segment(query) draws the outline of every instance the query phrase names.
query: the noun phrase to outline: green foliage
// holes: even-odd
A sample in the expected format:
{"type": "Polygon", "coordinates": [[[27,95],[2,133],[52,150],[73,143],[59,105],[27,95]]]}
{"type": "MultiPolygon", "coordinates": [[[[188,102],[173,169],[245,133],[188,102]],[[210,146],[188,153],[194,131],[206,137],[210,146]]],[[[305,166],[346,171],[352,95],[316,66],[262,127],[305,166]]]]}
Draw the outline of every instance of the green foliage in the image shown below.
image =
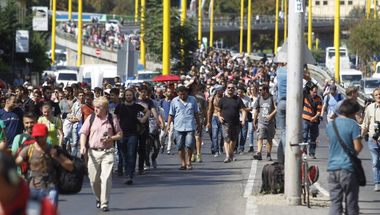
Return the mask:
{"type": "Polygon", "coordinates": [[[350,49],[355,53],[357,53],[359,57],[363,60],[368,62],[374,54],[379,56],[380,52],[380,34],[379,36],[380,28],[380,21],[369,19],[371,20],[362,19],[351,26],[349,30],[349,35],[348,45],[350,49]]]}
{"type": "Polygon", "coordinates": [[[264,49],[273,49],[274,39],[274,35],[268,34],[259,34],[258,37],[258,41],[255,41],[253,44],[254,49],[256,50],[260,50],[262,53],[264,49]]]}
{"type": "Polygon", "coordinates": [[[325,50],[319,49],[312,49],[311,51],[314,58],[317,62],[320,62],[325,53],[325,50]]]}
{"type": "MultiPolygon", "coordinates": [[[[27,16],[24,24],[20,24],[18,21],[18,7],[14,0],[9,0],[7,6],[4,8],[0,8],[0,17],[3,17],[0,20],[0,41],[2,41],[0,44],[0,49],[4,50],[4,54],[0,56],[0,67],[5,68],[11,68],[13,61],[13,65],[22,68],[25,66],[25,58],[32,58],[34,63],[30,65],[31,71],[35,71],[42,72],[49,65],[48,59],[45,53],[47,50],[47,39],[50,33],[44,32],[37,32],[33,31],[32,26],[32,13],[27,16]],[[29,53],[15,53],[15,38],[16,30],[29,30],[29,53]]],[[[1,69],[1,71],[6,71],[10,69],[1,69]]]]}
{"type": "MultiPolygon", "coordinates": [[[[184,22],[184,26],[181,27],[180,14],[177,8],[171,8],[170,16],[171,24],[170,28],[171,30],[171,48],[170,52],[171,54],[171,59],[175,59],[180,61],[181,57],[181,49],[185,50],[184,51],[184,66],[180,62],[174,65],[173,69],[178,69],[184,71],[190,70],[192,59],[192,52],[194,52],[197,47],[197,41],[194,29],[195,29],[194,23],[195,23],[193,19],[188,19],[184,22]],[[181,38],[183,39],[183,43],[181,43],[181,38]]],[[[162,0],[151,0],[147,5],[146,11],[145,28],[145,41],[148,55],[150,59],[156,62],[162,62],[163,47],[163,15],[162,0]]]]}

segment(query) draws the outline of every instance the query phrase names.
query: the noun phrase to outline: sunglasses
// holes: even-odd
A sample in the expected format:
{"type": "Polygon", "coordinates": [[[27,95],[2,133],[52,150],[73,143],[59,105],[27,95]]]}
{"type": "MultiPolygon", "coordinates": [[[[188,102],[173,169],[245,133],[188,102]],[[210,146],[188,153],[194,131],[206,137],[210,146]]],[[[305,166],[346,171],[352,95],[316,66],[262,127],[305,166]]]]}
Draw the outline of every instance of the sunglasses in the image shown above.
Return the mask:
{"type": "Polygon", "coordinates": [[[234,89],[234,87],[227,87],[227,89],[234,89]]]}

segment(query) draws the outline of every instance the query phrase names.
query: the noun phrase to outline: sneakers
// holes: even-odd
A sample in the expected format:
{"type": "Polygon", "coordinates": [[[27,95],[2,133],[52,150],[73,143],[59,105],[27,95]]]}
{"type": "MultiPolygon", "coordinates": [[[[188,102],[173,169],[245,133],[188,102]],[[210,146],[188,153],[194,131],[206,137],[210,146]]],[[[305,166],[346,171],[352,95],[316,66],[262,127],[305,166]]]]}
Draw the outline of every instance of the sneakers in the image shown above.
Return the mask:
{"type": "Polygon", "coordinates": [[[380,192],[380,184],[375,184],[374,192],[375,191],[376,192],[380,192]]]}
{"type": "Polygon", "coordinates": [[[267,161],[273,161],[271,157],[271,154],[269,152],[266,157],[267,161]]]}
{"type": "Polygon", "coordinates": [[[198,154],[196,160],[196,162],[201,163],[202,162],[202,158],[201,154],[198,154]]]}
{"type": "Polygon", "coordinates": [[[169,149],[167,152],[167,155],[171,155],[171,151],[169,149]]]}
{"type": "Polygon", "coordinates": [[[131,177],[129,175],[128,177],[127,175],[126,180],[124,184],[130,185],[133,184],[133,181],[131,177]]]}
{"type": "Polygon", "coordinates": [[[315,154],[310,154],[310,158],[312,159],[316,159],[315,154]]]}
{"type": "Polygon", "coordinates": [[[144,171],[146,171],[150,169],[150,166],[144,166],[144,171]]]}
{"type": "Polygon", "coordinates": [[[241,155],[245,154],[244,153],[244,150],[241,149],[237,152],[241,155]]]}
{"type": "Polygon", "coordinates": [[[164,150],[163,146],[162,148],[161,146],[160,153],[163,154],[164,150]]]}
{"type": "Polygon", "coordinates": [[[253,153],[254,151],[254,150],[253,146],[251,146],[248,152],[249,153],[253,153]]]}
{"type": "Polygon", "coordinates": [[[261,152],[257,152],[254,156],[253,154],[253,159],[258,160],[262,160],[262,157],[261,152]]]}
{"type": "Polygon", "coordinates": [[[195,154],[194,154],[191,159],[191,161],[192,163],[196,161],[196,159],[195,154]]]}
{"type": "Polygon", "coordinates": [[[99,200],[96,200],[96,208],[100,208],[101,205],[99,200]]]}
{"type": "Polygon", "coordinates": [[[232,155],[231,158],[232,161],[237,161],[236,157],[234,156],[236,155],[232,155]]]}
{"type": "Polygon", "coordinates": [[[214,154],[214,157],[218,157],[220,154],[221,153],[217,152],[214,154]]]}
{"type": "Polygon", "coordinates": [[[224,163],[230,163],[231,161],[231,160],[228,156],[224,161],[224,163]]]}
{"type": "Polygon", "coordinates": [[[153,162],[152,160],[152,165],[155,170],[157,167],[157,161],[155,159],[153,162]]]}

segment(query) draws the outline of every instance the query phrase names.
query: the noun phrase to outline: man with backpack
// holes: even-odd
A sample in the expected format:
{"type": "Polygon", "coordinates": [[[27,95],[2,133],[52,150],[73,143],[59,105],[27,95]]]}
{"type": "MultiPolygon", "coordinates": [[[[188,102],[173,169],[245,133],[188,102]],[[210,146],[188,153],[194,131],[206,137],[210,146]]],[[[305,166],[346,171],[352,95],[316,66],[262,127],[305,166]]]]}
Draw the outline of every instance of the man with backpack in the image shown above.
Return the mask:
{"type": "Polygon", "coordinates": [[[104,97],[99,97],[94,101],[95,109],[94,114],[87,118],[80,131],[82,135],[80,139],[81,149],[81,154],[83,155],[88,154],[88,170],[91,187],[96,197],[96,207],[99,208],[101,207],[104,212],[109,211],[109,203],[112,185],[112,172],[114,161],[115,152],[114,145],[114,141],[120,140],[123,134],[119,124],[119,120],[112,114],[108,113],[109,103],[108,99],[104,97]]]}
{"type": "Polygon", "coordinates": [[[20,178],[17,174],[16,165],[14,159],[10,156],[0,151],[0,186],[1,190],[0,195],[0,214],[8,215],[19,214],[30,214],[26,212],[33,210],[33,214],[44,215],[54,215],[58,214],[56,209],[50,201],[46,198],[38,196],[33,195],[30,190],[26,182],[20,178]]]}
{"type": "MultiPolygon", "coordinates": [[[[309,91],[304,94],[303,110],[302,114],[303,136],[303,142],[309,142],[309,136],[310,138],[310,142],[316,142],[316,140],[319,135],[319,118],[321,114],[322,104],[322,99],[317,95],[318,91],[318,86],[315,84],[305,90],[309,91]]],[[[312,159],[316,159],[315,155],[316,145],[314,144],[309,146],[309,154],[312,159]]]]}
{"type": "Polygon", "coordinates": [[[34,111],[35,105],[34,107],[33,100],[28,97],[28,90],[23,87],[24,86],[19,85],[18,87],[17,85],[15,92],[18,100],[21,100],[23,104],[22,108],[24,112],[24,113],[34,111]]]}
{"type": "Polygon", "coordinates": [[[45,124],[34,124],[32,131],[32,137],[35,137],[36,142],[25,147],[21,151],[16,159],[16,164],[21,166],[23,162],[27,162],[29,168],[28,177],[29,187],[31,188],[31,192],[36,195],[45,196],[57,207],[58,205],[58,201],[57,176],[54,165],[54,162],[58,162],[61,167],[68,171],[73,171],[74,169],[73,161],[71,160],[61,153],[59,155],[57,149],[47,143],[48,129],[45,124]]]}
{"type": "Polygon", "coordinates": [[[255,111],[253,122],[253,126],[256,130],[256,122],[258,121],[257,131],[258,145],[258,149],[257,153],[252,157],[257,160],[262,160],[262,156],[261,151],[262,153],[263,143],[264,139],[267,139],[267,155],[266,157],[268,161],[272,161],[271,155],[272,145],[272,141],[274,137],[275,133],[275,123],[276,125],[275,116],[277,111],[277,107],[275,97],[270,94],[268,85],[263,85],[259,87],[259,92],[260,96],[255,103],[253,108],[255,111]]]}
{"type": "MultiPolygon", "coordinates": [[[[35,143],[35,139],[32,137],[32,131],[33,127],[37,122],[37,115],[33,112],[29,112],[24,115],[23,120],[24,129],[25,129],[24,133],[20,134],[17,135],[14,139],[11,150],[13,155],[17,157],[22,149],[27,146],[31,144],[35,143]]],[[[28,171],[27,165],[24,163],[22,166],[17,168],[19,174],[25,178],[26,178],[27,174],[27,169],[28,171]]]]}
{"type": "Polygon", "coordinates": [[[345,99],[345,97],[341,94],[338,92],[337,87],[336,85],[331,85],[329,89],[330,94],[329,94],[324,97],[324,104],[322,108],[322,112],[321,115],[322,117],[327,109],[327,115],[326,119],[327,123],[331,121],[331,117],[333,113],[334,106],[340,101],[345,99]]]}

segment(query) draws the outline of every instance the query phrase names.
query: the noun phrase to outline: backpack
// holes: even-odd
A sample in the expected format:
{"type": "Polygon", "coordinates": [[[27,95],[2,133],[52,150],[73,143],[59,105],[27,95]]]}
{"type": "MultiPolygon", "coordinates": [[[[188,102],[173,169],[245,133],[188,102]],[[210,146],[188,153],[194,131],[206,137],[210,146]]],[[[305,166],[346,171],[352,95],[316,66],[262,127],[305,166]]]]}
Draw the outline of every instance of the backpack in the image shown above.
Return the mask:
{"type": "MultiPolygon", "coordinates": [[[[30,135],[26,133],[22,133],[21,135],[20,133],[20,139],[18,143],[18,149],[16,153],[16,157],[17,157],[23,148],[27,146],[36,142],[36,140],[30,136],[30,135]],[[22,141],[25,137],[26,139],[23,143],[22,141]]],[[[20,169],[21,167],[21,172],[25,179],[27,176],[27,174],[29,169],[28,162],[25,161],[21,164],[20,169]]],[[[28,149],[28,154],[30,154],[29,151],[28,149]]]]}
{"type": "MultiPolygon", "coordinates": [[[[342,94],[338,93],[338,98],[337,102],[341,101],[343,98],[342,99],[342,94]]],[[[326,103],[328,107],[329,103],[329,102],[331,95],[330,93],[328,96],[327,94],[327,100],[326,103]]]]}
{"type": "Polygon", "coordinates": [[[262,186],[260,192],[261,193],[271,193],[275,194],[284,192],[284,165],[277,162],[273,162],[275,163],[265,165],[262,171],[262,186]]]}
{"type": "Polygon", "coordinates": [[[72,155],[62,148],[58,146],[54,146],[55,150],[56,148],[59,156],[62,152],[62,154],[73,162],[74,167],[73,171],[70,172],[64,169],[58,162],[53,159],[54,167],[55,170],[58,183],[57,184],[58,190],[60,194],[75,194],[80,192],[81,191],[84,179],[84,175],[86,174],[86,167],[85,162],[81,159],[77,157],[72,156],[72,155]]]}

